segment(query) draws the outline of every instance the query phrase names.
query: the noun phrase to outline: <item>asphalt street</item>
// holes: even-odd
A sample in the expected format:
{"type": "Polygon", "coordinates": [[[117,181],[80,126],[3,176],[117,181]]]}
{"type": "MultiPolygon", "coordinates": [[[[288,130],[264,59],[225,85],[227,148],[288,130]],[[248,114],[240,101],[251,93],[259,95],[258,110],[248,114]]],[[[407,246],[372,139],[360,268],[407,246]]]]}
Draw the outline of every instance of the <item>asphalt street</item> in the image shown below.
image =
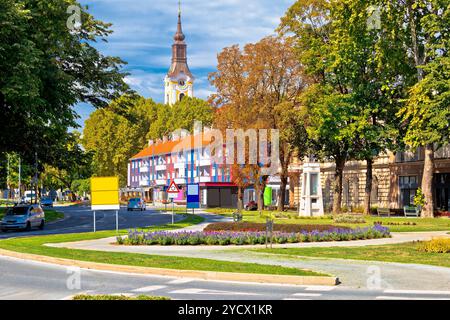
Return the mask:
{"type": "Polygon", "coordinates": [[[213,299],[218,300],[298,300],[357,299],[364,300],[421,299],[443,299],[450,300],[450,291],[400,290],[370,290],[366,288],[357,289],[340,286],[301,286],[209,281],[190,279],[140,275],[134,275],[100,271],[73,269],[61,266],[4,257],[0,257],[0,300],[17,299],[25,300],[32,299],[46,300],[69,299],[74,295],[82,293],[93,294],[110,294],[137,295],[141,294],[161,296],[167,296],[174,299],[203,300],[213,299]]]}
{"type": "MultiPolygon", "coordinates": [[[[57,207],[53,209],[64,213],[65,217],[61,220],[55,222],[47,223],[44,230],[33,230],[29,232],[20,231],[16,232],[11,231],[7,232],[0,232],[0,239],[19,237],[23,237],[54,234],[60,234],[89,232],[93,231],[93,213],[89,206],[79,206],[57,207]]],[[[171,214],[162,214],[161,212],[149,207],[147,211],[127,211],[126,207],[122,207],[119,213],[119,229],[125,229],[140,228],[170,223],[172,220],[171,214]]],[[[112,211],[110,212],[96,212],[96,227],[97,231],[112,230],[116,229],[116,213],[112,211]]],[[[179,215],[175,215],[175,222],[184,218],[179,215]]]]}

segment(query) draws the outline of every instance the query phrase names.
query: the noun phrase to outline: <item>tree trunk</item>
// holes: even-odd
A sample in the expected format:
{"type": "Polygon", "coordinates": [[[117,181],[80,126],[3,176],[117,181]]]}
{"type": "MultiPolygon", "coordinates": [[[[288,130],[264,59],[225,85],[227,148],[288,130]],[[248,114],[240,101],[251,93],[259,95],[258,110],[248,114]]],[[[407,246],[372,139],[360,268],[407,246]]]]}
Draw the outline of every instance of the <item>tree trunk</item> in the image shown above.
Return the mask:
{"type": "Polygon", "coordinates": [[[373,175],[373,159],[371,158],[367,158],[369,159],[366,159],[367,166],[366,175],[365,196],[364,203],[364,214],[369,215],[370,215],[371,211],[371,195],[372,191],[373,175]]]}
{"type": "Polygon", "coordinates": [[[264,209],[264,192],[266,185],[266,177],[260,177],[261,181],[260,181],[256,184],[255,184],[257,187],[257,197],[258,211],[263,211],[264,209]]]}
{"type": "Polygon", "coordinates": [[[243,196],[242,187],[238,187],[238,199],[237,206],[238,212],[242,212],[243,210],[243,196]]]}
{"type": "Polygon", "coordinates": [[[285,208],[285,204],[286,192],[288,182],[288,178],[287,174],[281,174],[280,177],[281,181],[280,186],[280,191],[278,197],[278,205],[277,210],[281,212],[283,212],[285,208]]]}
{"type": "Polygon", "coordinates": [[[434,146],[431,144],[427,144],[425,147],[425,151],[424,168],[422,180],[422,190],[425,197],[425,204],[422,210],[421,216],[424,218],[434,217],[434,209],[433,192],[433,188],[434,166],[435,168],[434,161],[434,146]]]}
{"type": "Polygon", "coordinates": [[[343,173],[345,165],[345,160],[343,159],[336,159],[335,163],[336,167],[335,172],[335,183],[334,187],[333,208],[333,213],[337,214],[341,213],[342,192],[343,180],[343,173]]]}

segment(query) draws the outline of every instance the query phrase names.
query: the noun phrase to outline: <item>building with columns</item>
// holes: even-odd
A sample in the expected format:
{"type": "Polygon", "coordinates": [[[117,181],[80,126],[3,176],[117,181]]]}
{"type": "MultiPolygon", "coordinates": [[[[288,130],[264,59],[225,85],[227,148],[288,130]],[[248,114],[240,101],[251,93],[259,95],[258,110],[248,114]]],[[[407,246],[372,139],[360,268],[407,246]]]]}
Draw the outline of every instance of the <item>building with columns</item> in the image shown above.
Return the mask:
{"type": "Polygon", "coordinates": [[[172,46],[172,60],[170,69],[164,80],[165,90],[165,104],[173,105],[185,97],[194,97],[194,83],[195,79],[189,68],[187,60],[187,45],[185,41],[185,36],[182,30],[181,15],[181,9],[178,15],[178,21],[177,30],[174,39],[174,43],[172,46]]]}

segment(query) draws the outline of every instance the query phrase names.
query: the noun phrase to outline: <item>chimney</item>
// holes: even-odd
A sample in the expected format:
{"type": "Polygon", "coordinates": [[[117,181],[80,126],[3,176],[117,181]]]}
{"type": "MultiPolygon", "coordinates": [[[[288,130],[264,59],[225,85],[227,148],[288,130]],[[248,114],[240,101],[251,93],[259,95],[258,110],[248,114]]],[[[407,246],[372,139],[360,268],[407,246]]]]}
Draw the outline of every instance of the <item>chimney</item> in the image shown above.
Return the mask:
{"type": "Polygon", "coordinates": [[[179,133],[173,133],[172,136],[172,140],[174,141],[178,141],[180,140],[180,136],[179,133]]]}
{"type": "Polygon", "coordinates": [[[149,140],[148,145],[150,147],[154,145],[154,140],[149,140]]]}
{"type": "Polygon", "coordinates": [[[163,136],[163,143],[165,143],[169,141],[168,136],[163,136]]]}
{"type": "Polygon", "coordinates": [[[162,140],[161,139],[157,139],[156,144],[158,145],[162,143],[162,140]]]}

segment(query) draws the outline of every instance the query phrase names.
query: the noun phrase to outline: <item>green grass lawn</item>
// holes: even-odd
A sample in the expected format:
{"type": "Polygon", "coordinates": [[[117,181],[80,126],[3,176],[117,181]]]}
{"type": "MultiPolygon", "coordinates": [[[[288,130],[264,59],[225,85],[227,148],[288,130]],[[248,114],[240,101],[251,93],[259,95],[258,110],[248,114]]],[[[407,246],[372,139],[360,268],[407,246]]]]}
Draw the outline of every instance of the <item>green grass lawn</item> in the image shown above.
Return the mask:
{"type": "Polygon", "coordinates": [[[273,254],[303,257],[331,258],[350,259],[372,261],[377,261],[420,264],[446,267],[450,267],[450,254],[442,253],[432,253],[422,252],[418,250],[419,243],[411,243],[360,247],[341,247],[319,248],[297,248],[275,249],[258,249],[253,251],[273,254]]]}
{"type": "MultiPolygon", "coordinates": [[[[64,214],[55,210],[51,209],[48,209],[44,208],[45,214],[45,218],[46,222],[52,222],[64,218],[64,214]]],[[[0,219],[3,218],[4,215],[6,211],[6,208],[0,208],[0,219]]]]}
{"type": "MultiPolygon", "coordinates": [[[[426,219],[418,218],[404,218],[400,217],[390,218],[385,217],[381,218],[373,216],[364,216],[366,223],[359,224],[339,223],[335,223],[332,218],[332,215],[328,215],[318,218],[308,218],[298,217],[298,212],[287,212],[281,213],[274,211],[264,211],[260,217],[259,211],[243,211],[243,221],[262,223],[266,223],[266,217],[270,215],[279,215],[280,217],[275,217],[275,223],[284,224],[324,224],[335,225],[336,227],[343,226],[354,228],[360,227],[373,226],[374,222],[381,222],[393,232],[408,232],[431,231],[443,231],[450,230],[450,218],[430,218],[426,219]],[[416,223],[416,225],[404,225],[396,226],[386,225],[390,222],[397,223],[416,223]]],[[[218,214],[231,217],[236,210],[230,209],[206,209],[207,212],[218,214]]]]}
{"type": "MultiPolygon", "coordinates": [[[[294,268],[290,268],[247,263],[231,262],[197,258],[190,258],[127,253],[94,251],[59,248],[44,246],[44,244],[70,242],[98,239],[114,236],[116,233],[113,231],[103,231],[103,232],[60,235],[54,235],[34,237],[10,239],[0,241],[0,248],[12,251],[53,257],[110,264],[162,268],[185,270],[191,270],[214,271],[244,273],[276,274],[281,275],[315,276],[324,275],[316,272],[294,268]]],[[[155,231],[182,228],[193,224],[202,222],[203,218],[196,216],[190,216],[186,219],[173,225],[168,225],[149,228],[147,230],[155,231]]],[[[123,229],[120,234],[127,233],[123,229]]]]}

